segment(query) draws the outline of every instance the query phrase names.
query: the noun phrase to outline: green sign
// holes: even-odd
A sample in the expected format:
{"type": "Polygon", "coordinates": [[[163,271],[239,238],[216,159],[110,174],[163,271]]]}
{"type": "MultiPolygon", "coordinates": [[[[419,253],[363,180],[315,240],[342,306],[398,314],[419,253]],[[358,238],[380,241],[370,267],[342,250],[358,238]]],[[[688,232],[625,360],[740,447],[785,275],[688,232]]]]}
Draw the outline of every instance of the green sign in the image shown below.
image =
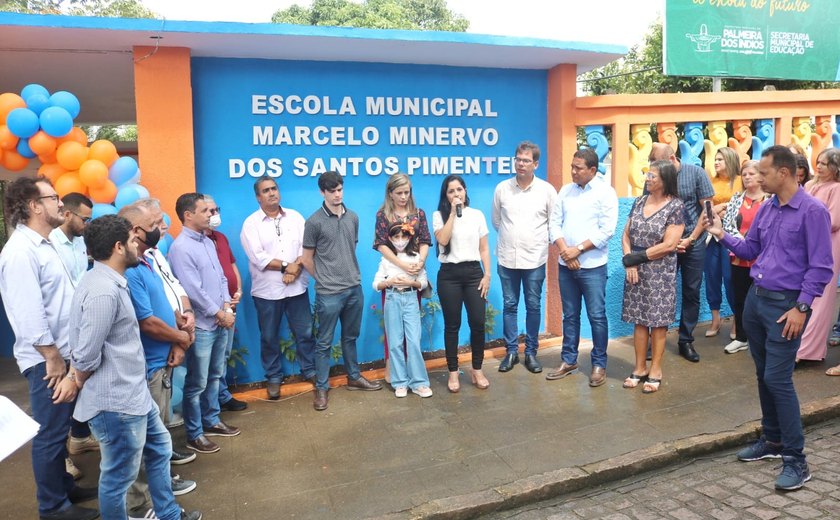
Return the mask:
{"type": "Polygon", "coordinates": [[[666,75],[735,77],[835,81],[840,81],[840,27],[840,0],[666,0],[663,51],[664,71],[666,75]]]}

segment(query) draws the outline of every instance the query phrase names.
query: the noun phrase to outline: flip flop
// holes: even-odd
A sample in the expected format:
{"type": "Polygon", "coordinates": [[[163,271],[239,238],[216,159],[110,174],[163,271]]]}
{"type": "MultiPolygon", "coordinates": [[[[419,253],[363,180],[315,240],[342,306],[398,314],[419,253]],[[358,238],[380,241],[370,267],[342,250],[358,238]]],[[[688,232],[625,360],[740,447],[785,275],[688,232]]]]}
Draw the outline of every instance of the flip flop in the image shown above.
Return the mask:
{"type": "Polygon", "coordinates": [[[829,376],[840,376],[840,365],[829,368],[829,369],[826,370],[825,374],[829,376]]]}
{"type": "Polygon", "coordinates": [[[648,377],[644,385],[642,392],[646,394],[654,393],[658,391],[661,383],[661,379],[654,378],[648,377]]]}
{"type": "Polygon", "coordinates": [[[631,375],[624,380],[623,387],[624,388],[632,389],[637,387],[639,383],[646,381],[648,377],[647,375],[637,375],[631,372],[631,375]]]}

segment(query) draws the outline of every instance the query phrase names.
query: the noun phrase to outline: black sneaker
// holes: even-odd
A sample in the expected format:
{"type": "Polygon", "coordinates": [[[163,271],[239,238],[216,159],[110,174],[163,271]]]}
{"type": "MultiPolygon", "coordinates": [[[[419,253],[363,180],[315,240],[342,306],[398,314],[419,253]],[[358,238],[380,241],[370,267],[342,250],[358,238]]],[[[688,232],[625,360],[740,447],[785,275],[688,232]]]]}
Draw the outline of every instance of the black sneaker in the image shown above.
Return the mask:
{"type": "Polygon", "coordinates": [[[173,477],[171,482],[172,490],[174,496],[180,496],[188,493],[194,490],[197,486],[196,482],[190,480],[186,480],[175,477],[173,477]]]}
{"type": "Polygon", "coordinates": [[[224,411],[238,412],[247,409],[247,403],[238,400],[232,397],[230,400],[220,406],[221,410],[224,411]]]}
{"type": "Polygon", "coordinates": [[[173,450],[171,455],[170,464],[173,465],[181,465],[186,464],[195,460],[197,456],[195,453],[183,453],[173,450]]]}
{"type": "Polygon", "coordinates": [[[181,515],[181,520],[202,520],[202,516],[201,512],[197,511],[185,512],[187,511],[182,510],[181,515]]]}

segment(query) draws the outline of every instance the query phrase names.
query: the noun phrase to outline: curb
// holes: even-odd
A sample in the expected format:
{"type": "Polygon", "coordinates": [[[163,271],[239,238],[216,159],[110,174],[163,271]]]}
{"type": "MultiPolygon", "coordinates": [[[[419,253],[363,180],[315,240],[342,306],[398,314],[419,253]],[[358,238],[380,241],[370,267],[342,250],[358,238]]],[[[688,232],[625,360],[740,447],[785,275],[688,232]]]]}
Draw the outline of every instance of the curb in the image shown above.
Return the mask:
{"type": "MultiPolygon", "coordinates": [[[[462,520],[512,508],[611,482],[694,458],[740,446],[756,438],[760,430],[760,421],[755,420],[744,424],[732,430],[710,434],[703,434],[661,443],[598,462],[558,470],[528,477],[482,491],[434,500],[409,509],[370,518],[378,520],[462,520]]],[[[802,425],[808,426],[840,417],[840,395],[807,403],[801,406],[802,425]]]]}

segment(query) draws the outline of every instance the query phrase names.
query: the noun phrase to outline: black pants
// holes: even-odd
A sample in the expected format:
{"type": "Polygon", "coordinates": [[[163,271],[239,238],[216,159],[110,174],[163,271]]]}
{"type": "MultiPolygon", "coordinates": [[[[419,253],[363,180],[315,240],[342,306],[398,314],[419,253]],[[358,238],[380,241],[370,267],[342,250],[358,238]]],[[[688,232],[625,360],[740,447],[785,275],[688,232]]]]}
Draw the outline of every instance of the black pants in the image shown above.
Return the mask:
{"type": "Polygon", "coordinates": [[[747,342],[747,335],[743,325],[743,314],[746,298],[753,281],[750,275],[750,267],[744,267],[731,265],[731,278],[734,296],[733,310],[736,328],[736,339],[743,342],[747,342]]]}
{"type": "Polygon", "coordinates": [[[470,332],[470,341],[473,369],[481,369],[484,355],[485,341],[484,323],[485,319],[485,301],[478,289],[479,283],[484,276],[479,262],[463,262],[461,263],[442,263],[437,278],[437,288],[444,319],[444,336],[447,364],[449,372],[458,371],[458,337],[461,326],[462,306],[466,307],[470,332]]]}

